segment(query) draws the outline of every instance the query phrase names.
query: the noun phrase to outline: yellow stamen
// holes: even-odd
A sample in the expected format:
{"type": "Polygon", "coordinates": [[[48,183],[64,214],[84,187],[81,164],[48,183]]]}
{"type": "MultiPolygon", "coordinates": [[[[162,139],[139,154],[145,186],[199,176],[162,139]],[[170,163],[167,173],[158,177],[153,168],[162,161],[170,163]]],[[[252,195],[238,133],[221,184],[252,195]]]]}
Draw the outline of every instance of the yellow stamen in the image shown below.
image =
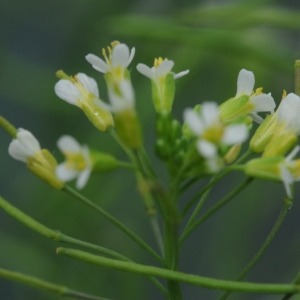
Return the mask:
{"type": "Polygon", "coordinates": [[[155,58],[154,61],[154,67],[156,68],[164,61],[169,60],[166,58],[164,59],[161,57],[157,58],[155,58]]]}
{"type": "Polygon", "coordinates": [[[257,88],[255,92],[256,95],[262,94],[262,92],[263,88],[261,87],[259,88],[257,88]]]}
{"type": "Polygon", "coordinates": [[[115,41],[111,43],[112,47],[113,48],[119,44],[121,43],[119,41],[115,41]]]}
{"type": "Polygon", "coordinates": [[[283,90],[282,99],[284,99],[287,95],[287,94],[286,90],[283,90]]]}
{"type": "Polygon", "coordinates": [[[66,158],[66,166],[67,168],[79,171],[84,170],[86,167],[87,166],[83,156],[80,152],[75,152],[77,153],[71,152],[64,152],[64,154],[66,158]]]}

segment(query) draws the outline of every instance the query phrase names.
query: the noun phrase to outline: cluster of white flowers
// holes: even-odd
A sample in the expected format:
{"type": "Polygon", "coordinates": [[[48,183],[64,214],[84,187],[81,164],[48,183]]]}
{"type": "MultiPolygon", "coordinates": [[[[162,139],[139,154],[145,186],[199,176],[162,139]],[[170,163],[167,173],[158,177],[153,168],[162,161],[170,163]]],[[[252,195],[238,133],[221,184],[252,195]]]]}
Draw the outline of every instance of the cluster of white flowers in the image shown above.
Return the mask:
{"type": "MultiPolygon", "coordinates": [[[[300,98],[292,93],[285,95],[281,103],[275,113],[275,102],[270,93],[265,95],[260,87],[254,91],[255,78],[253,72],[242,69],[238,75],[236,95],[218,106],[215,102],[207,101],[203,102],[199,111],[189,108],[184,111],[184,120],[192,135],[191,143],[197,150],[199,154],[209,165],[212,173],[217,172],[222,166],[219,162],[231,148],[246,141],[249,134],[249,125],[254,121],[261,124],[250,143],[250,147],[256,152],[263,152],[262,157],[246,164],[245,172],[252,176],[267,177],[279,179],[284,183],[288,196],[291,196],[290,184],[300,179],[299,162],[292,160],[299,150],[298,145],[286,158],[282,159],[297,143],[300,132],[300,98]],[[276,168],[268,171],[268,175],[259,168],[260,164],[274,165],[272,157],[280,157],[276,162],[276,168]],[[265,120],[258,114],[262,112],[268,113],[265,120]]],[[[108,53],[103,49],[104,60],[93,54],[87,54],[86,59],[94,68],[105,75],[108,91],[109,103],[101,100],[96,80],[80,72],[72,78],[61,71],[57,72],[61,79],[55,84],[55,92],[59,98],[82,109],[91,122],[101,131],[106,131],[117,123],[112,114],[129,118],[129,114],[121,114],[129,111],[133,112],[132,127],[126,125],[130,131],[136,125],[133,121],[135,114],[135,97],[128,68],[135,55],[135,48],[129,49],[127,45],[117,42],[113,42],[111,47],[107,48],[108,53]]],[[[157,58],[151,68],[144,64],[137,64],[137,70],[152,81],[152,96],[155,109],[159,115],[166,116],[171,113],[175,90],[174,80],[188,74],[189,70],[176,74],[171,71],[175,64],[172,60],[157,58]]],[[[76,186],[79,190],[84,187],[93,169],[93,165],[88,147],[81,146],[73,137],[64,135],[57,141],[58,148],[62,151],[66,158],[65,162],[55,167],[55,177],[64,182],[77,178],[76,186]]],[[[26,163],[34,161],[53,172],[53,167],[41,149],[39,143],[29,131],[19,129],[16,137],[9,146],[9,152],[11,156],[26,163]]],[[[124,135],[131,136],[131,131],[124,135]]]]}

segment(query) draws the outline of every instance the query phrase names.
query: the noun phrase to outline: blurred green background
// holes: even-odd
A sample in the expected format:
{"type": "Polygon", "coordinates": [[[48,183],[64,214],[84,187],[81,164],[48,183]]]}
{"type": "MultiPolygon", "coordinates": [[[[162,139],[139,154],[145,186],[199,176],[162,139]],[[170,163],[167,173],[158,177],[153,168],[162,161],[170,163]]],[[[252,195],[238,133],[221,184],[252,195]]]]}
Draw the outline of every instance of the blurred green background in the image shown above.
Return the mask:
{"type": "MultiPolygon", "coordinates": [[[[257,87],[263,86],[265,92],[271,92],[278,104],[284,89],[293,93],[293,63],[300,58],[300,5],[298,1],[264,1],[126,0],[66,0],[62,1],[14,0],[1,0],[0,5],[0,113],[15,125],[32,131],[44,148],[48,148],[58,159],[63,160],[56,146],[57,139],[64,134],[71,134],[81,143],[112,153],[122,160],[127,158],[108,135],[99,133],[88,121],[79,109],[60,100],[54,93],[55,71],[62,69],[69,74],[84,72],[98,80],[101,97],[107,99],[103,76],[85,61],[84,56],[90,52],[101,56],[101,49],[114,40],[119,40],[136,49],[136,55],[130,66],[133,84],[136,92],[137,108],[141,117],[146,148],[151,153],[155,140],[154,127],[155,113],[151,101],[149,80],[137,72],[136,65],[141,62],[152,66],[154,57],[163,56],[175,61],[174,73],[190,68],[190,73],[177,82],[176,100],[174,104],[174,114],[181,122],[183,109],[206,100],[223,101],[235,95],[237,73],[243,68],[254,71],[257,87]]],[[[180,270],[200,275],[233,280],[258,249],[275,222],[285,194],[283,185],[256,180],[253,184],[190,236],[183,248],[180,270]]],[[[81,291],[117,300],[163,299],[156,290],[144,277],[93,266],[54,254],[58,244],[38,235],[0,211],[0,266],[42,278],[81,291]]],[[[54,190],[32,175],[23,164],[8,157],[7,148],[11,138],[0,129],[0,174],[1,196],[48,227],[59,230],[68,235],[115,250],[143,264],[155,264],[152,259],[110,223],[66,194],[54,190]]],[[[82,192],[119,219],[156,249],[149,223],[135,186],[134,176],[128,171],[119,171],[105,175],[94,175],[82,192]]],[[[246,277],[246,281],[284,283],[292,281],[300,268],[300,203],[300,188],[296,187],[295,202],[277,236],[259,263],[246,277]]],[[[0,298],[6,300],[62,299],[59,296],[0,279],[0,298]]],[[[241,181],[241,175],[232,174],[218,184],[204,208],[206,210],[241,181]]],[[[221,292],[182,284],[184,299],[217,299],[221,292]]],[[[250,295],[235,292],[229,299],[281,299],[282,296],[250,295]]],[[[162,164],[151,154],[152,161],[163,182],[167,185],[166,174],[162,164]]],[[[198,184],[180,200],[181,207],[206,183],[198,184]]]]}

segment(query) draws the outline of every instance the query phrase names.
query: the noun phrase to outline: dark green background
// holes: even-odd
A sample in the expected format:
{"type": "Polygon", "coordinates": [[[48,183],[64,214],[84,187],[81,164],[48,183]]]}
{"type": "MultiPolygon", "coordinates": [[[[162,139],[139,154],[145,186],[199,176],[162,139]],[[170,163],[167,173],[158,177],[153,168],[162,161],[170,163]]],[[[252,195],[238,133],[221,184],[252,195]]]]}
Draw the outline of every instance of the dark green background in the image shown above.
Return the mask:
{"type": "MultiPolygon", "coordinates": [[[[154,128],[155,113],[151,100],[149,80],[137,72],[135,66],[141,62],[152,66],[154,57],[163,56],[175,61],[174,73],[190,68],[190,74],[178,80],[174,114],[181,122],[183,109],[206,100],[221,102],[235,95],[237,73],[243,68],[254,71],[257,87],[263,86],[265,92],[271,92],[278,104],[284,89],[293,92],[293,62],[300,57],[300,13],[297,1],[220,1],[224,6],[214,10],[208,8],[219,1],[87,0],[42,1],[34,0],[1,0],[0,8],[0,114],[7,118],[17,127],[23,127],[33,132],[44,148],[48,148],[59,160],[63,159],[56,147],[56,141],[63,134],[71,134],[81,143],[112,153],[120,159],[127,159],[119,148],[106,134],[99,133],[88,121],[79,109],[60,100],[54,93],[55,71],[62,69],[69,74],[84,72],[98,80],[101,97],[107,99],[103,76],[85,61],[84,56],[89,53],[101,55],[101,49],[115,39],[136,48],[136,55],[130,66],[132,80],[136,93],[136,105],[142,121],[146,149],[151,152],[155,141],[154,128]]],[[[233,280],[258,249],[270,230],[279,212],[285,193],[283,185],[256,180],[253,184],[190,236],[183,248],[180,270],[201,275],[233,280]]],[[[156,289],[143,277],[90,265],[54,254],[57,244],[40,236],[0,211],[0,266],[42,278],[84,292],[119,300],[162,299],[156,289]]],[[[7,150],[11,138],[0,129],[0,174],[1,196],[47,226],[74,237],[98,244],[119,252],[140,263],[155,264],[150,257],[106,220],[67,195],[52,189],[29,172],[23,164],[9,157],[7,150]]],[[[136,190],[134,176],[128,171],[121,170],[105,175],[96,175],[91,178],[83,193],[118,218],[145,240],[156,247],[143,206],[136,190]]],[[[284,283],[291,282],[300,268],[300,190],[296,187],[295,203],[277,236],[257,266],[246,277],[246,281],[284,283]]],[[[59,296],[0,279],[0,299],[9,300],[61,299],[59,296]]],[[[243,179],[241,174],[232,174],[217,185],[204,209],[208,208],[243,179]]],[[[221,292],[182,284],[184,299],[217,299],[221,292]]],[[[229,299],[281,299],[281,296],[249,295],[235,293],[229,299]]],[[[151,155],[155,167],[163,182],[167,185],[166,173],[162,164],[151,155]]],[[[180,200],[183,207],[188,199],[203,186],[205,182],[198,184],[180,200]]]]}

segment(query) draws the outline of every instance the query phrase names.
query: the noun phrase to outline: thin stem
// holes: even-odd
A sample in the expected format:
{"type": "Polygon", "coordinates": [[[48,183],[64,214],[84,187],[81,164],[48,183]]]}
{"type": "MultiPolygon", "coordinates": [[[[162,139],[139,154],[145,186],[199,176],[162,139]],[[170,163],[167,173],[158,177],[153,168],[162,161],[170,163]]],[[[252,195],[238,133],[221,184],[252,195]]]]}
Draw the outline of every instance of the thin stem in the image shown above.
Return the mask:
{"type": "Polygon", "coordinates": [[[103,209],[76,191],[69,187],[70,186],[65,185],[65,186],[62,190],[66,192],[75,198],[81,201],[95,210],[111,222],[116,226],[134,241],[145,250],[162,265],[163,261],[161,257],[147,244],[128,228],[122,223],[115,218],[103,209]]]}
{"type": "Polygon", "coordinates": [[[200,225],[212,215],[225,205],[231,200],[248,185],[253,181],[253,178],[248,178],[238,186],[231,192],[226,196],[219,202],[209,210],[201,217],[187,228],[186,226],[179,240],[180,244],[181,245],[182,245],[185,239],[200,225]]]}
{"type": "MultiPolygon", "coordinates": [[[[286,198],[280,212],[274,225],[272,229],[261,247],[255,255],[246,266],[238,276],[235,281],[241,281],[245,276],[257,262],[263,254],[265,252],[275,236],[284,220],[286,215],[292,204],[291,200],[286,198]]],[[[228,291],[223,294],[219,300],[225,300],[229,296],[231,292],[229,291],[228,291]]]]}
{"type": "Polygon", "coordinates": [[[202,177],[195,177],[191,179],[183,185],[180,189],[179,194],[181,195],[183,193],[190,187],[200,179],[202,177]]]}
{"type": "Polygon", "coordinates": [[[300,60],[296,60],[294,67],[295,71],[295,94],[299,96],[300,96],[300,60]]]}
{"type": "Polygon", "coordinates": [[[120,139],[117,133],[113,127],[109,127],[107,130],[107,134],[108,132],[112,138],[117,142],[126,153],[133,163],[134,161],[135,163],[135,158],[131,150],[125,146],[121,140],[120,139]]]}
{"type": "MultiPolygon", "coordinates": [[[[293,284],[299,285],[300,283],[300,272],[299,272],[296,277],[293,281],[293,284]]],[[[295,296],[295,293],[287,293],[282,299],[282,300],[286,300],[290,299],[294,294],[295,296]]]]}
{"type": "Polygon", "coordinates": [[[166,269],[127,262],[119,261],[99,256],[94,255],[81,251],[72,249],[58,248],[56,251],[57,253],[87,262],[93,264],[134,273],[155,276],[187,283],[194,285],[212,289],[237,291],[241,292],[281,294],[288,293],[300,293],[300,288],[298,285],[290,284],[267,284],[240,282],[214,279],[212,278],[204,277],[166,269]]]}
{"type": "Polygon", "coordinates": [[[224,169],[219,173],[213,176],[210,182],[192,198],[189,202],[185,207],[182,212],[182,217],[184,217],[189,210],[199,198],[200,197],[208,190],[212,187],[219,181],[224,177],[230,172],[233,170],[229,168],[232,167],[234,165],[242,163],[244,161],[254,153],[252,149],[249,148],[232,166],[227,167],[224,169]]]}
{"type": "MultiPolygon", "coordinates": [[[[38,222],[15,207],[1,197],[0,198],[0,207],[10,215],[31,229],[46,237],[51,239],[57,242],[62,242],[70,244],[84,247],[91,250],[97,251],[100,253],[111,256],[113,258],[125,261],[132,261],[128,258],[118,253],[103,247],[93,244],[82,241],[68,236],[60,232],[52,230],[38,222]]],[[[158,280],[152,277],[147,277],[151,282],[155,284],[165,297],[168,298],[168,292],[162,285],[158,280]]]]}
{"type": "MultiPolygon", "coordinates": [[[[170,220],[166,220],[164,224],[165,226],[165,267],[170,270],[177,271],[178,269],[179,254],[178,233],[178,225],[170,220]]],[[[182,300],[182,297],[180,285],[178,281],[168,279],[167,282],[168,288],[170,295],[170,300],[182,300]]]]}
{"type": "Polygon", "coordinates": [[[136,171],[138,170],[136,166],[130,163],[125,162],[121,161],[118,161],[118,166],[123,168],[130,169],[136,171]]]}
{"type": "Polygon", "coordinates": [[[0,277],[6,279],[11,280],[28,285],[30,285],[34,287],[52,292],[64,297],[70,297],[79,299],[92,300],[110,300],[107,298],[98,297],[75,291],[64,286],[62,286],[55,284],[30,276],[0,268],[0,277]]]}
{"type": "Polygon", "coordinates": [[[156,178],[157,177],[151,163],[146,151],[144,147],[142,147],[138,149],[138,151],[141,156],[141,157],[145,163],[149,171],[154,178],[156,178]]]}
{"type": "Polygon", "coordinates": [[[13,137],[14,138],[16,138],[17,130],[9,121],[4,118],[5,117],[0,116],[0,125],[3,129],[7,131],[7,133],[13,137]]]}

